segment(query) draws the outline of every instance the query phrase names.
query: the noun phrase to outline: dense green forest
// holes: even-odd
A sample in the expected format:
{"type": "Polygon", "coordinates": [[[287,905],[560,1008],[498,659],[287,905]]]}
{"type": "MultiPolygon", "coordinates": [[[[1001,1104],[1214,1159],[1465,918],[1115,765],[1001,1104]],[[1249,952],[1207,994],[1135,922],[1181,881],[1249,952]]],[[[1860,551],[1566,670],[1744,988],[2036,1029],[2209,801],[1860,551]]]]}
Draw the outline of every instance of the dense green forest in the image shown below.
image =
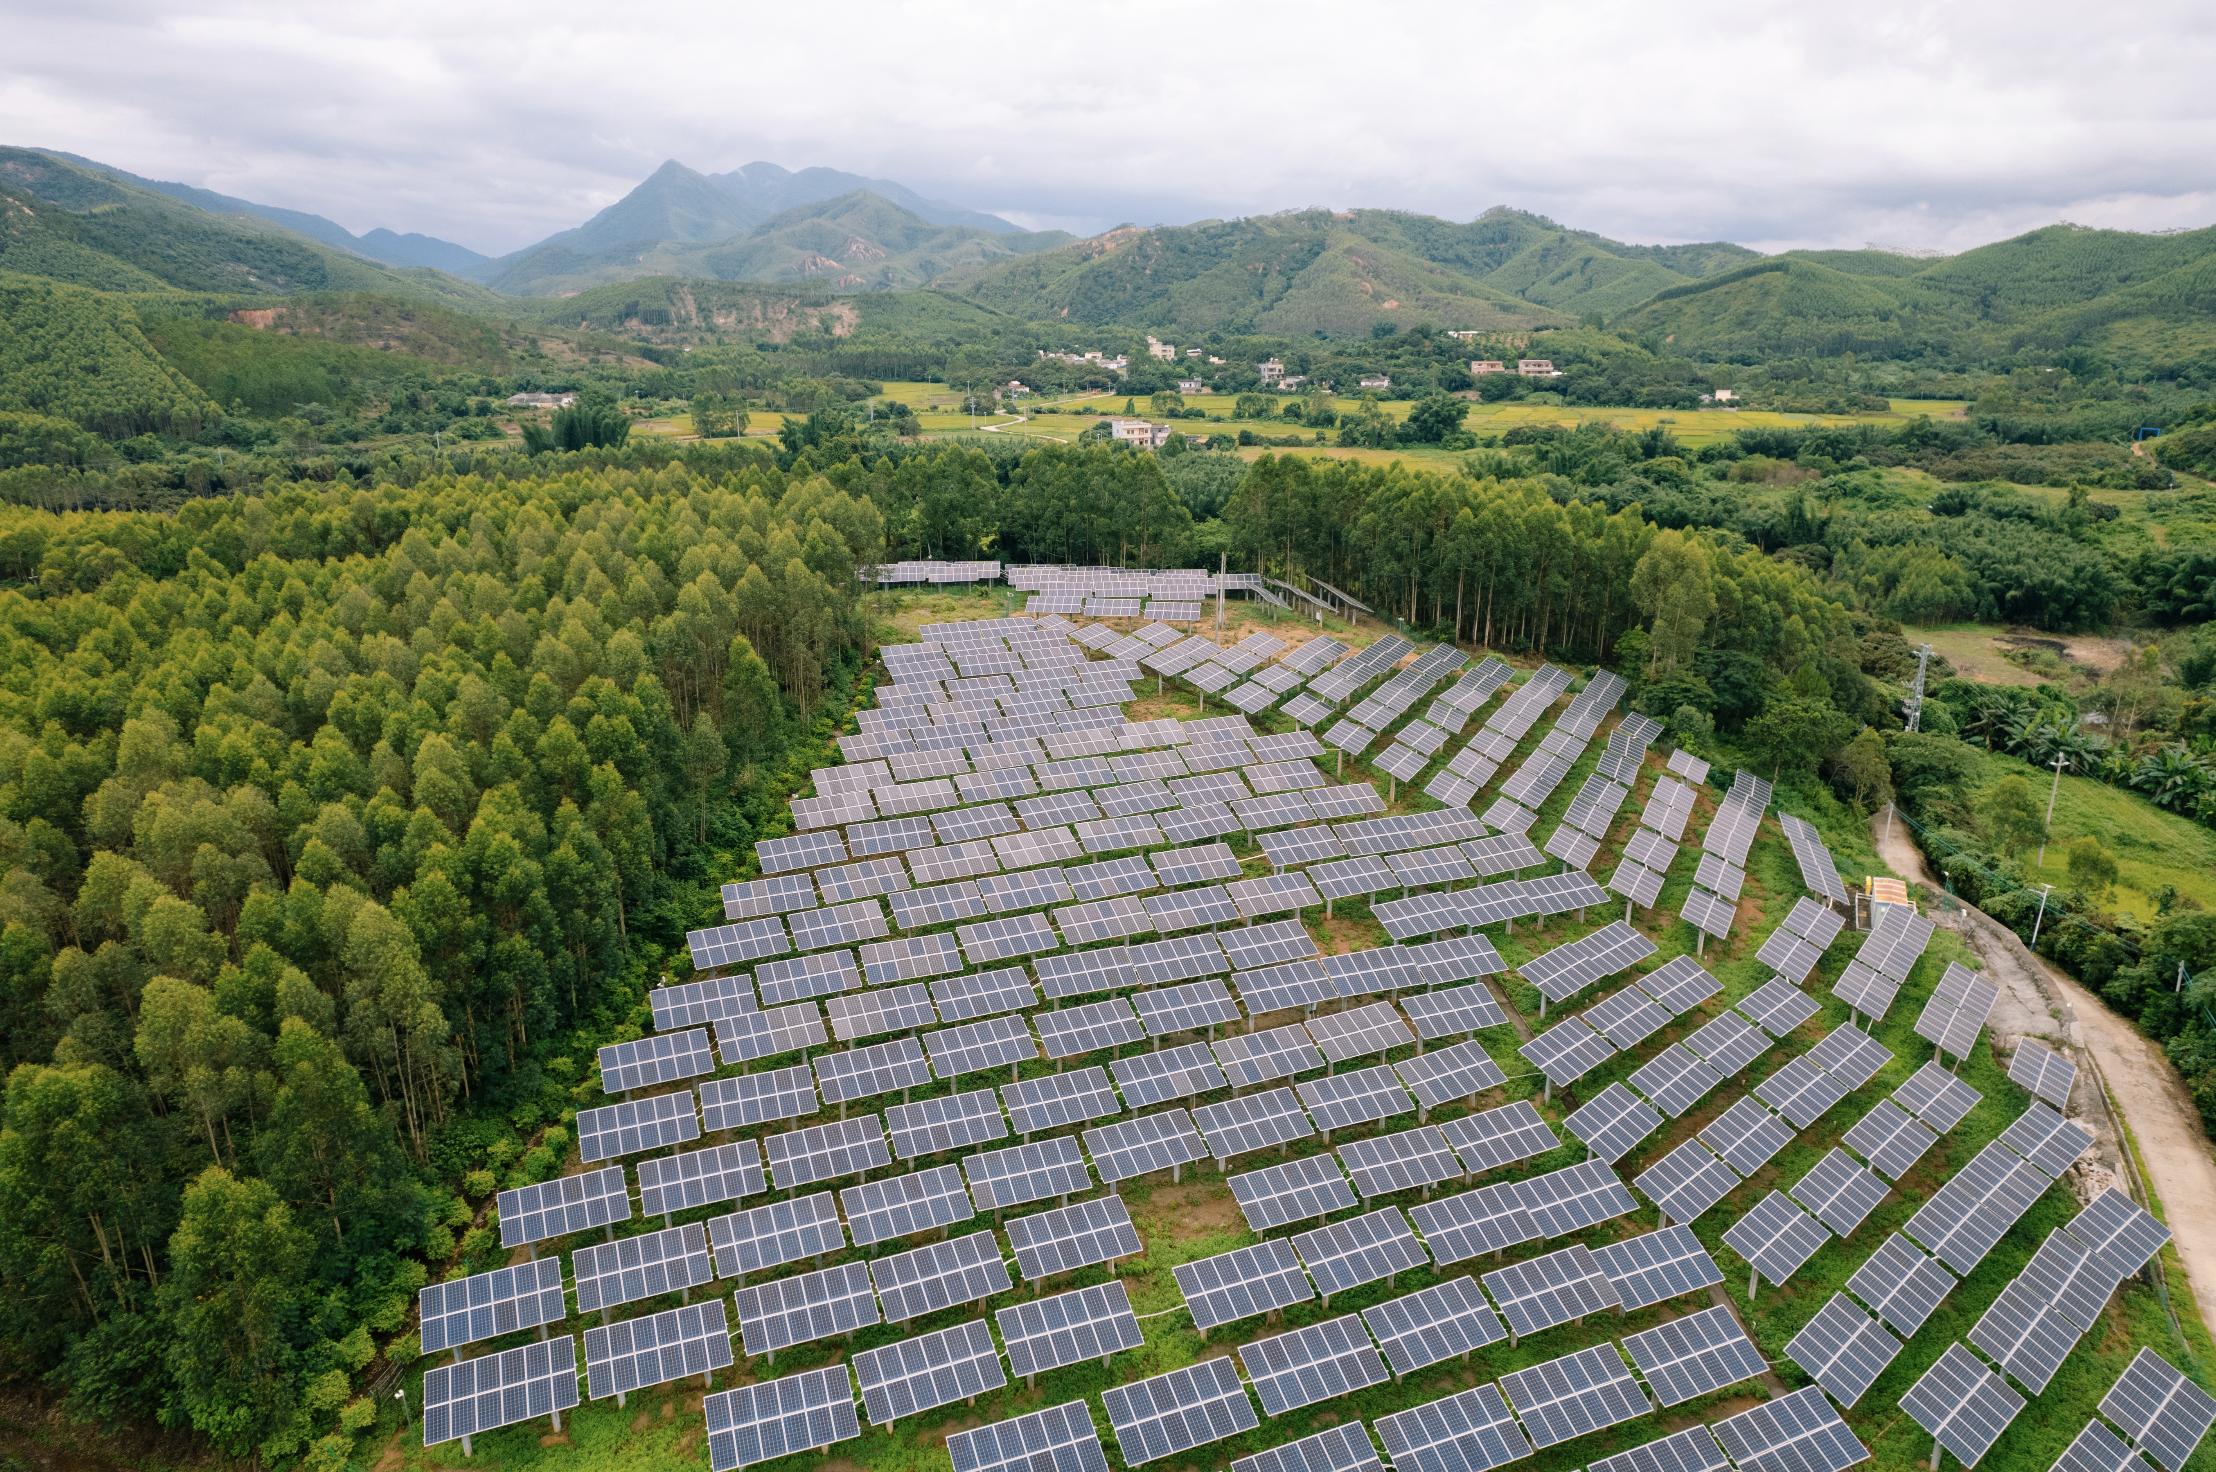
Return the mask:
{"type": "Polygon", "coordinates": [[[626,468],[581,457],[503,474],[195,502],[170,515],[6,516],[0,707],[0,1008],[7,1083],[0,1137],[0,1358],[11,1375],[44,1378],[87,1418],[188,1427],[230,1454],[288,1458],[347,1421],[358,1374],[407,1315],[415,1289],[461,1246],[487,1185],[461,1196],[463,1171],[488,1158],[552,1175],[564,1148],[550,1133],[524,1158],[486,1147],[547,1119],[579,1072],[578,1053],[555,1053],[582,1022],[590,1039],[639,994],[648,965],[697,920],[702,846],[742,810],[732,799],[773,770],[859,645],[854,568],[880,551],[876,508],[821,480],[739,465],[714,474],[626,468]]]}

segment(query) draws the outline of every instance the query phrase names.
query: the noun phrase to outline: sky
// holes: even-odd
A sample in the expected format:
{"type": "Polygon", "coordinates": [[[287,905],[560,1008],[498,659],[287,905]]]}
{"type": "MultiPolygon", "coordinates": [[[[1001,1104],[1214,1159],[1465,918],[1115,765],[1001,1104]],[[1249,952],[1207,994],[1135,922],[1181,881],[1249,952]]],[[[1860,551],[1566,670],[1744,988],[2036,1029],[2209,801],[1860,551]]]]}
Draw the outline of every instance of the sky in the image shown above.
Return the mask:
{"type": "Polygon", "coordinates": [[[1701,7],[1615,0],[1224,4],[1029,6],[933,3],[576,5],[564,0],[354,0],[347,5],[237,0],[0,0],[0,142],[66,149],[130,171],[329,216],[347,227],[422,231],[498,255],[580,222],[672,157],[710,173],[758,159],[862,172],[1032,227],[1091,233],[1118,223],[1165,224],[1313,206],[1404,208],[1463,220],[1503,203],[1636,243],[1727,238],[1765,250],[1805,246],[1953,251],[2061,220],[2143,230],[2216,224],[2216,4],[2198,0],[1738,3],[1701,7]]]}

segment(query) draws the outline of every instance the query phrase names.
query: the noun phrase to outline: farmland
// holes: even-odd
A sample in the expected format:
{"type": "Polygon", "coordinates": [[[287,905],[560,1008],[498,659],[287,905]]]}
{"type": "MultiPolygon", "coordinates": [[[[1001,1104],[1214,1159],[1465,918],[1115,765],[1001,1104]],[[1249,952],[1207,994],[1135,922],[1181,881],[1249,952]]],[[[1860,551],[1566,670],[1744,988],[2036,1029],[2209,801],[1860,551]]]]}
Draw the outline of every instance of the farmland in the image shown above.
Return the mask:
{"type": "MultiPolygon", "coordinates": [[[[841,1442],[814,1459],[839,1472],[918,1472],[943,1467],[945,1437],[958,1430],[1081,1398],[1113,1447],[1098,1401],[1104,1390],[1230,1352],[1248,1341],[1326,1319],[1495,1262],[1419,1268],[1333,1297],[1203,1333],[1192,1328],[1173,1268],[1254,1241],[1219,1168],[1202,1160],[1173,1182],[1157,1172],[1120,1188],[1146,1250],[1141,1257],[1057,1277],[1050,1291],[1120,1279],[1145,1330],[1144,1346],[1096,1363],[1046,1373],[1034,1389],[1020,1383],[841,1442]]],[[[1725,1278],[1719,1289],[1786,1387],[1807,1383],[1782,1346],[1884,1238],[2028,1102],[1983,1037],[1959,1070],[1981,1101],[1906,1177],[1842,1247],[1820,1252],[1786,1284],[1749,1293],[1743,1266],[1721,1233],[1769,1189],[1793,1183],[1830,1150],[1870,1100],[1900,1084],[1931,1052],[1911,1027],[1942,968],[1968,954],[1942,931],[1875,1032],[1892,1057],[1872,1081],[1808,1128],[1693,1226],[1725,1278]]],[[[1540,1015],[1539,995],[1512,974],[1529,959],[1614,917],[1615,911],[1487,928],[1511,974],[1498,978],[1514,1022],[1476,1034],[1508,1080],[1476,1101],[1480,1108],[1529,1100],[1561,1137],[1559,1147],[1486,1175],[1484,1180],[1527,1178],[1574,1163],[1587,1153],[1560,1125],[1569,1110],[1761,984],[1768,974],[1753,952],[1802,887],[1784,840],[1767,824],[1754,842],[1733,935],[1699,957],[1721,984],[1721,995],[1551,1097],[1517,1049],[1540,1015]]],[[[2152,1286],[2133,1280],[2107,1304],[2101,1323],[1980,1466],[2004,1472],[2043,1472],[2141,1344],[2191,1368],[2216,1357],[2187,1297],[2173,1294],[2177,1324],[2152,1286]]],[[[1619,1315],[1606,1312],[1290,1413],[1161,1464],[1171,1469],[1214,1467],[1354,1417],[1374,1420],[1592,1344],[1606,1344],[1704,1306],[1696,1297],[1619,1315]]],[[[543,1422],[477,1437],[472,1467],[532,1469],[703,1465],[703,1392],[697,1381],[639,1393],[627,1407],[589,1402],[551,1434],[543,1422]]],[[[1894,1408],[1902,1392],[1973,1323],[2046,1235],[2076,1212],[2068,1185],[2049,1189],[1945,1303],[1847,1417],[1883,1472],[1913,1472],[1929,1454],[1929,1439],[1894,1408]]],[[[1617,1164],[1628,1182],[1752,1084],[1847,1020],[1828,987],[1860,940],[1851,929],[1830,947],[1808,986],[1817,1014],[1617,1164]]],[[[1537,1453],[1533,1472],[1564,1472],[1684,1426],[1713,1422],[1754,1402],[1741,1385],[1537,1453]]],[[[715,1377],[716,1389],[851,1360],[855,1354],[991,1310],[958,1306],[908,1325],[864,1328],[841,1343],[807,1345],[715,1377]]],[[[1005,604],[995,593],[877,594],[870,607],[882,639],[912,637],[927,622],[995,616],[1005,604]]],[[[1779,801],[1816,821],[1851,884],[1879,867],[1861,825],[1826,794],[1794,786],[1779,801]]],[[[1692,929],[1674,918],[1691,881],[1688,854],[1638,924],[1659,949],[1642,970],[1695,949],[1692,929]]],[[[1387,938],[1364,901],[1349,900],[1303,917],[1326,954],[1381,944],[1387,938]]],[[[454,1446],[421,1450],[400,1427],[362,1465],[390,1469],[464,1466],[454,1446]]],[[[1599,757],[1597,740],[1541,805],[1534,835],[1550,831],[1599,757]]],[[[1661,774],[1654,754],[1591,870],[1610,872],[1640,803],[1661,774]]],[[[1204,705],[1177,683],[1128,707],[1132,719],[1196,717],[1204,705]]],[[[1647,1208],[1578,1234],[1588,1247],[1632,1236],[1654,1225],[1647,1208]]],[[[1229,840],[1248,876],[1269,869],[1252,836],[1229,840]]],[[[1716,813],[1714,789],[1702,789],[1687,837],[1702,833],[1716,813]]],[[[1520,741],[1504,772],[1540,747],[1545,719],[1520,741]]],[[[1401,783],[1393,811],[1436,807],[1401,783]]],[[[1336,1134],[1333,1143],[1407,1126],[1404,1119],[1336,1134]]],[[[2189,1472],[2216,1468],[2216,1454],[2203,1447],[2189,1472]]],[[[1233,1163],[1232,1173],[1276,1160],[1275,1152],[1233,1163]]],[[[1283,715],[1269,715],[1257,730],[1290,730],[1283,715]]],[[[1435,1122],[1469,1112],[1466,1103],[1433,1112],[1435,1122]]],[[[576,1090],[580,1104],[598,1101],[590,1078],[576,1090]]],[[[1358,643],[1380,631],[1326,630],[1358,643]]],[[[1240,627],[1275,623],[1247,611],[1240,627]]],[[[1053,1071],[1044,1063],[1022,1065],[1026,1076],[1053,1071]]],[[[1314,1154],[1315,1145],[1294,1143],[1285,1154],[1314,1154]]]]}

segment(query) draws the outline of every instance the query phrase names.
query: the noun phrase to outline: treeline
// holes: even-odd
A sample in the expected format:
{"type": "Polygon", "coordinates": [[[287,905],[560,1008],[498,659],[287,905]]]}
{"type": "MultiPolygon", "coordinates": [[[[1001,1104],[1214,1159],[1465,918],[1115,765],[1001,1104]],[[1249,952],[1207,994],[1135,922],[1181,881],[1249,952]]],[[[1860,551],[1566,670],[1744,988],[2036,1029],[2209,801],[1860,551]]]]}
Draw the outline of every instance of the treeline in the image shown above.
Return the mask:
{"type": "Polygon", "coordinates": [[[403,485],[293,489],[192,503],[172,514],[0,515],[0,1060],[0,1366],[50,1382],[83,1417],[191,1428],[229,1455],[339,1462],[370,1415],[354,1379],[407,1314],[416,1288],[463,1247],[494,1167],[551,1175],[567,1142],[554,1129],[520,1161],[509,1137],[547,1118],[583,1070],[546,1050],[581,1022],[601,1036],[636,1003],[644,960],[696,921],[699,858],[734,786],[774,761],[862,643],[855,570],[883,550],[877,508],[821,479],[735,459],[713,473],[617,468],[587,453],[403,485]]]}

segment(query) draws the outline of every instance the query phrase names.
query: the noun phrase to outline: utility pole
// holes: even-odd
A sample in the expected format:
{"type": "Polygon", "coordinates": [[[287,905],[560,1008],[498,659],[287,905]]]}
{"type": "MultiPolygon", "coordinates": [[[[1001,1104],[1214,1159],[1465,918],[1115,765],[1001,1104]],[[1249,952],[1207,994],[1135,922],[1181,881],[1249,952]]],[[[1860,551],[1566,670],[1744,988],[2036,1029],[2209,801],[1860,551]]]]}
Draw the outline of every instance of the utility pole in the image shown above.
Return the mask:
{"type": "Polygon", "coordinates": [[[2051,832],[2051,825],[2059,788],[2059,779],[2067,760],[2066,754],[2058,751],[2054,760],[2054,776],[2050,791],[2050,797],[2046,812],[2042,839],[2034,866],[2043,869],[2044,857],[2051,832]]]}
{"type": "Polygon", "coordinates": [[[1920,717],[1925,689],[1928,663],[1933,648],[1928,642],[1919,647],[1917,670],[1907,703],[1906,731],[1913,733],[1920,730],[1920,717]]]}
{"type": "Polygon", "coordinates": [[[2046,906],[2048,894],[2053,887],[2052,882],[2042,885],[2042,895],[2039,909],[2030,941],[2031,948],[2035,951],[2037,940],[2043,920],[2044,910],[2046,906]]]}

